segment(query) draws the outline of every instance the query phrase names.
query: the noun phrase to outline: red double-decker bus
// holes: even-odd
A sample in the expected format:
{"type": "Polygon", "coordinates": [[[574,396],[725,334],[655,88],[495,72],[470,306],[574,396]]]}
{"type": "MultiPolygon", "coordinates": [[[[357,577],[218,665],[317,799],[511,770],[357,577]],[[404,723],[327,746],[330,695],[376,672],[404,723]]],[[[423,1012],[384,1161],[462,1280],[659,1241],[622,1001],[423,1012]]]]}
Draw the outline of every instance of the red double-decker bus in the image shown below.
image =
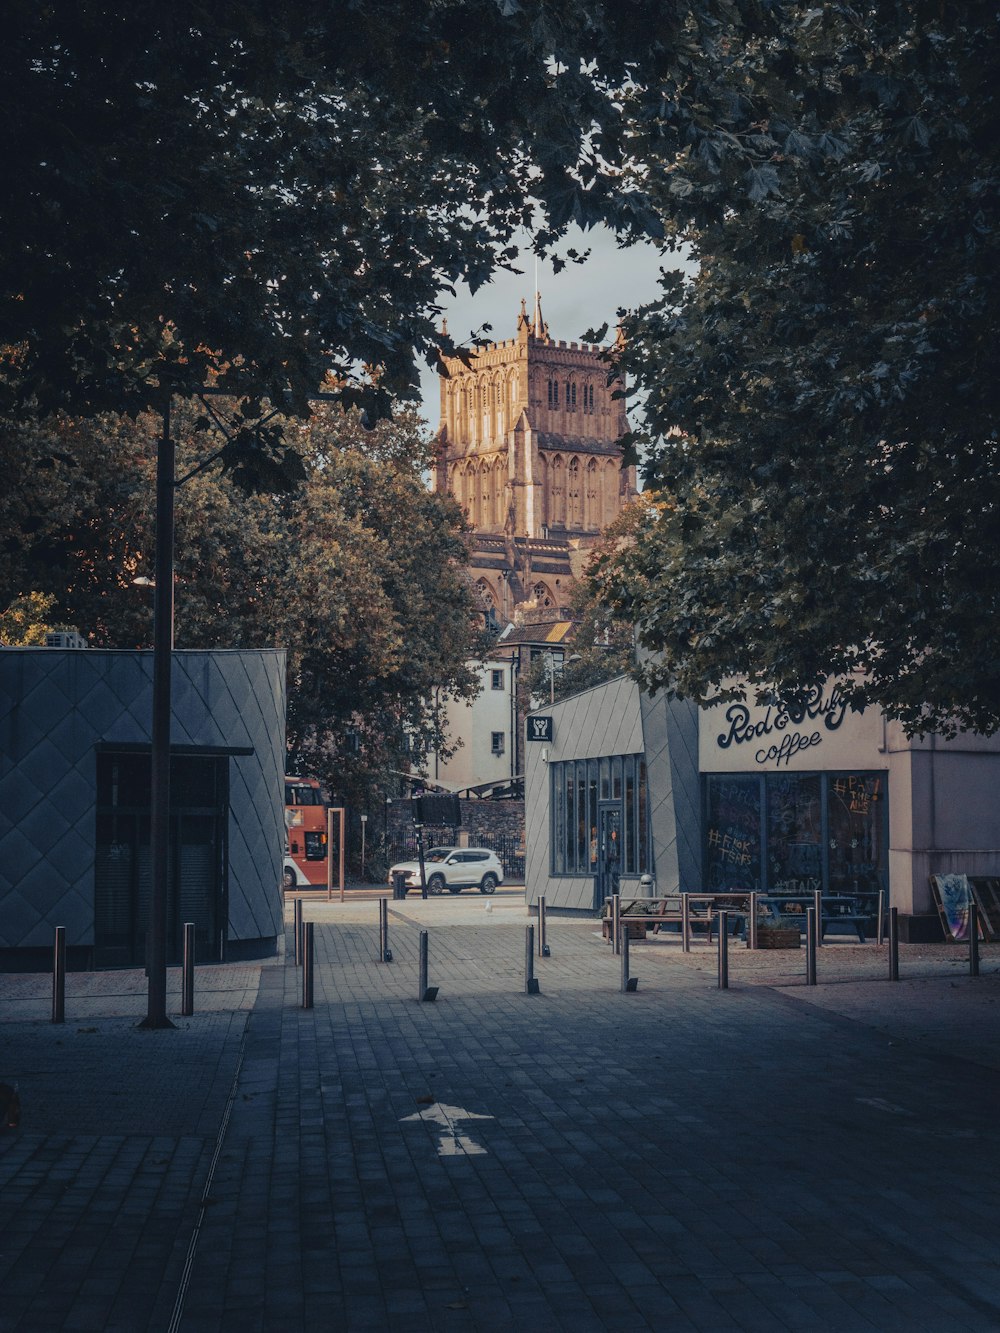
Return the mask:
{"type": "Polygon", "coordinates": [[[310,887],[326,887],[328,882],[328,850],[327,812],[331,803],[329,795],[315,778],[295,776],[285,776],[285,810],[286,844],[283,868],[283,886],[286,890],[310,887]]]}

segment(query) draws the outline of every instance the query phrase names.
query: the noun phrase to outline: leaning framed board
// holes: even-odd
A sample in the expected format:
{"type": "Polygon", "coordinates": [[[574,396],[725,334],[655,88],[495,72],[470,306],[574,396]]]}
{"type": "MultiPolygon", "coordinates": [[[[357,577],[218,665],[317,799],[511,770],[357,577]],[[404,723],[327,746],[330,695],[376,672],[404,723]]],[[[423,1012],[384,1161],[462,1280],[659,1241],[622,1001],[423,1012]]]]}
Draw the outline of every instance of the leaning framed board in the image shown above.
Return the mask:
{"type": "MultiPolygon", "coordinates": [[[[983,907],[969,877],[964,874],[931,875],[930,880],[933,897],[941,919],[946,939],[965,941],[969,939],[969,926],[970,908],[974,902],[978,910],[978,934],[981,939],[994,938],[993,921],[1000,916],[995,907],[993,918],[983,907]]],[[[990,881],[995,885],[998,881],[990,881]]]]}

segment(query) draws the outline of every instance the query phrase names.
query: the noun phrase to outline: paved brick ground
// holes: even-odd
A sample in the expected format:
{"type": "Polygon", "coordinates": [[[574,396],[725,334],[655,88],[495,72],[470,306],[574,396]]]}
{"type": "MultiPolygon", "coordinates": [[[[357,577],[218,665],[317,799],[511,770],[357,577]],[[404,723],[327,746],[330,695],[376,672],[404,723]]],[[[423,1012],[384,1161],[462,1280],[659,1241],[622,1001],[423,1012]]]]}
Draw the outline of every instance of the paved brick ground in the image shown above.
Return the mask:
{"type": "Polygon", "coordinates": [[[902,950],[900,983],[888,983],[885,951],[838,941],[820,952],[820,986],[804,987],[804,959],[730,952],[730,990],[717,990],[714,952],[659,938],[631,949],[639,991],[622,995],[619,962],[589,924],[548,921],[552,958],[535,960],[541,994],[523,994],[525,910],[511,898],[463,898],[390,904],[391,964],[378,961],[375,903],[307,903],[316,934],[315,1008],[300,1008],[300,974],[293,964],[198,970],[198,1013],[169,1034],[137,1032],[145,984],[135,973],[72,978],[65,1027],[50,1025],[47,978],[0,977],[0,1078],[18,1078],[25,1104],[22,1129],[0,1137],[0,1330],[366,1330],[442,1333],[488,1330],[994,1330],[1000,1327],[997,1166],[1000,952],[984,949],[982,977],[969,979],[964,952],[945,947],[902,950]],[[417,1000],[419,932],[427,928],[434,1004],[417,1000]]]}

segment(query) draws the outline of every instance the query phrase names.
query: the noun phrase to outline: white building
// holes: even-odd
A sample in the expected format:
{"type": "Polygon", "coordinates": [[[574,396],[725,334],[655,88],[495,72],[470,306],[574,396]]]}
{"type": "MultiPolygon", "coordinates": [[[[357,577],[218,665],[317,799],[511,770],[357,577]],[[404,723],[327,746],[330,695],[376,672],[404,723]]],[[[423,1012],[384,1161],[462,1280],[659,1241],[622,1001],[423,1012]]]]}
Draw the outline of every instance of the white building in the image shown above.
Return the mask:
{"type": "Polygon", "coordinates": [[[459,743],[455,754],[447,760],[436,753],[429,758],[427,775],[433,783],[447,790],[457,792],[472,788],[508,784],[519,775],[516,770],[516,661],[506,657],[490,657],[478,670],[481,689],[473,701],[452,701],[447,710],[448,736],[459,743]]]}

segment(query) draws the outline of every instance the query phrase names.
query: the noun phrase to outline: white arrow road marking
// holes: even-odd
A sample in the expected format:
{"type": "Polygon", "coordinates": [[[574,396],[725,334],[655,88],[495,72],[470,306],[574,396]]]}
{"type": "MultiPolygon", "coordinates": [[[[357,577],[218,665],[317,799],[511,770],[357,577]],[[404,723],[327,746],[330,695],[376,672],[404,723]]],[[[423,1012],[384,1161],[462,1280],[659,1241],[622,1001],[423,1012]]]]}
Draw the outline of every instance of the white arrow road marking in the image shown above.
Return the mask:
{"type": "Polygon", "coordinates": [[[869,1098],[863,1097],[857,1097],[856,1101],[887,1113],[904,1116],[912,1116],[914,1113],[903,1107],[878,1097],[869,1098]]]}
{"type": "Polygon", "coordinates": [[[438,1152],[441,1156],[486,1154],[487,1150],[467,1134],[460,1132],[457,1127],[457,1122],[472,1120],[491,1120],[496,1117],[468,1111],[464,1109],[437,1103],[426,1109],[402,1118],[400,1123],[419,1121],[430,1122],[437,1125],[440,1136],[438,1152]]]}

